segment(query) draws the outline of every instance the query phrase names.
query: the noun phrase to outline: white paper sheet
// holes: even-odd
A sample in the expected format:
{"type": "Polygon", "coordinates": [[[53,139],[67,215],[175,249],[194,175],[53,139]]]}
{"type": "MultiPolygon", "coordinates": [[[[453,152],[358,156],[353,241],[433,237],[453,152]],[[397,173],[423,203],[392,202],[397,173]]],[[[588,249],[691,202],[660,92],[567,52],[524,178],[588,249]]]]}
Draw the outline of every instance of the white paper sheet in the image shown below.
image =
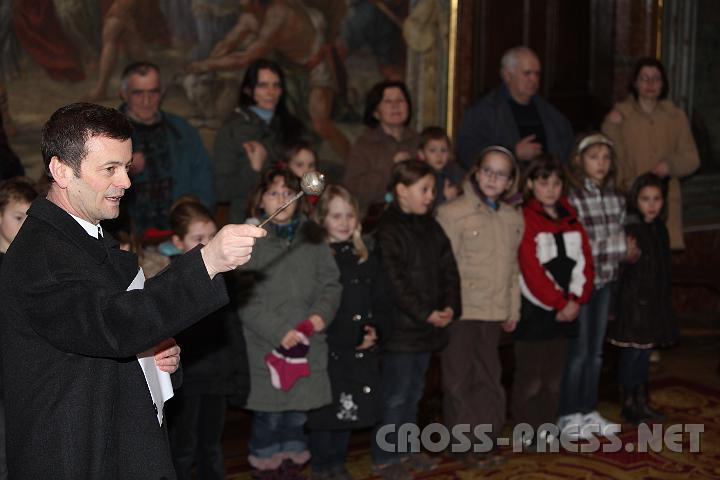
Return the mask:
{"type": "MultiPolygon", "coordinates": [[[[164,403],[174,396],[171,378],[169,373],[160,370],[157,366],[154,359],[155,350],[151,349],[137,355],[139,363],[143,371],[156,411],[159,424],[162,425],[164,408],[164,403]]],[[[136,276],[128,287],[127,291],[144,288],[145,278],[142,268],[140,268],[136,276]]]]}

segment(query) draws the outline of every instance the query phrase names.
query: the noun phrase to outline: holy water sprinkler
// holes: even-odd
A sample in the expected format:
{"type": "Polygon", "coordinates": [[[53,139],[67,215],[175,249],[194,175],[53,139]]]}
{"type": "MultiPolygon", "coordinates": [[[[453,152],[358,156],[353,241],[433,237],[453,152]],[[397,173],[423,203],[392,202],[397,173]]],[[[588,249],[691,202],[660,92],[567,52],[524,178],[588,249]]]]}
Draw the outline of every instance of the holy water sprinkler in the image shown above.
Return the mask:
{"type": "Polygon", "coordinates": [[[324,175],[322,173],[315,171],[311,171],[304,174],[301,180],[301,190],[273,213],[258,226],[261,228],[291,204],[296,201],[305,194],[312,195],[319,195],[323,192],[325,185],[324,175]]]}

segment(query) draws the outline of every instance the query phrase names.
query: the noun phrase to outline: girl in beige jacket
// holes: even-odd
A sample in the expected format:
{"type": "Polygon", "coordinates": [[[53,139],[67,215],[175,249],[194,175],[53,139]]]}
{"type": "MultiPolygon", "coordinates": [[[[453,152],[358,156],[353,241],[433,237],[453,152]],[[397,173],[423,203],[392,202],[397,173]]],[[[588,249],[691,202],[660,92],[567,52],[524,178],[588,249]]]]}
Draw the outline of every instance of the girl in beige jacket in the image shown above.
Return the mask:
{"type": "MultiPolygon", "coordinates": [[[[501,384],[501,366],[498,350],[501,330],[511,331],[520,316],[519,270],[517,259],[517,250],[523,234],[523,217],[517,209],[505,201],[512,194],[517,184],[518,169],[514,155],[504,147],[492,146],[480,152],[474,167],[467,176],[463,195],[439,208],[437,218],[450,239],[461,277],[462,313],[461,321],[453,323],[449,328],[449,342],[442,355],[442,366],[444,401],[444,415],[449,427],[459,424],[470,424],[472,429],[479,424],[492,425],[491,439],[495,440],[505,422],[505,393],[501,384]]],[[[464,454],[463,460],[471,466],[480,468],[496,466],[503,461],[497,449],[489,452],[464,454]]]]}

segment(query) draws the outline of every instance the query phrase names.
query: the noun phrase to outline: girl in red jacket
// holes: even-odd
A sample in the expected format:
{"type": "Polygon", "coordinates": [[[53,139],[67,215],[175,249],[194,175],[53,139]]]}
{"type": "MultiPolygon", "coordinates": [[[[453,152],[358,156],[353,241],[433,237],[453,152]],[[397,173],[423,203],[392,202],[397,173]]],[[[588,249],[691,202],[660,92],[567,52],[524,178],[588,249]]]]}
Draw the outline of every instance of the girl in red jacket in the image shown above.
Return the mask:
{"type": "MultiPolygon", "coordinates": [[[[579,221],[575,210],[564,195],[564,176],[562,166],[550,156],[540,156],[531,162],[525,175],[523,216],[526,228],[519,247],[520,282],[522,296],[521,307],[521,318],[514,330],[516,367],[513,386],[513,410],[516,423],[526,423],[534,428],[535,440],[548,443],[557,436],[557,427],[553,424],[558,406],[562,376],[566,360],[569,337],[577,336],[577,318],[580,305],[588,301],[593,285],[592,255],[587,234],[579,221]]],[[[534,438],[517,439],[523,448],[531,446],[534,438]]]]}

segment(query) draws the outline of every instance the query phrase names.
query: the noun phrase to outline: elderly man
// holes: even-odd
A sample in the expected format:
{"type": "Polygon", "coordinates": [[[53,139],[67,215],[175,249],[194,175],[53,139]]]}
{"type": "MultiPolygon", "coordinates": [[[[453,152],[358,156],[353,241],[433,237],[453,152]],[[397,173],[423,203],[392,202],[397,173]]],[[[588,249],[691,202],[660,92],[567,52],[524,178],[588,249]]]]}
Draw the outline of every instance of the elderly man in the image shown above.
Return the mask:
{"type": "Polygon", "coordinates": [[[184,194],[194,194],[210,209],[214,207],[213,172],[212,162],[196,129],[183,119],[160,109],[163,92],[159,68],[155,65],[144,61],[128,65],[123,72],[120,95],[124,102],[119,109],[129,117],[134,129],[132,137],[133,149],[133,163],[130,173],[134,187],[129,191],[128,212],[135,223],[136,231],[141,234],[149,228],[168,229],[169,210],[177,198],[184,194]]]}
{"type": "Polygon", "coordinates": [[[248,225],[227,225],[206,245],[191,250],[139,289],[127,290],[132,285],[140,286],[145,281],[134,254],[120,250],[117,243],[103,235],[99,221],[117,217],[122,196],[131,184],[127,172],[132,162],[131,127],[126,118],[115,110],[91,104],[73,104],[55,111],[42,131],[42,154],[51,185],[47,198],[37,198],[30,207],[26,221],[4,257],[0,279],[0,301],[3,306],[0,328],[7,423],[7,454],[9,479],[175,479],[161,406],[146,369],[173,372],[179,363],[179,349],[171,337],[229,301],[225,286],[220,274],[247,262],[256,238],[264,236],[264,230],[248,225]],[[146,351],[149,364],[137,358],[146,351]]]}
{"type": "Polygon", "coordinates": [[[572,127],[564,115],[537,94],[539,88],[541,67],[539,59],[531,49],[521,46],[508,50],[503,56],[501,62],[501,76],[504,83],[496,88],[467,110],[459,132],[458,145],[459,160],[467,168],[471,168],[478,152],[490,145],[502,145],[513,149],[516,156],[520,162],[527,162],[540,153],[551,153],[564,162],[568,162],[574,141],[572,127]]]}

